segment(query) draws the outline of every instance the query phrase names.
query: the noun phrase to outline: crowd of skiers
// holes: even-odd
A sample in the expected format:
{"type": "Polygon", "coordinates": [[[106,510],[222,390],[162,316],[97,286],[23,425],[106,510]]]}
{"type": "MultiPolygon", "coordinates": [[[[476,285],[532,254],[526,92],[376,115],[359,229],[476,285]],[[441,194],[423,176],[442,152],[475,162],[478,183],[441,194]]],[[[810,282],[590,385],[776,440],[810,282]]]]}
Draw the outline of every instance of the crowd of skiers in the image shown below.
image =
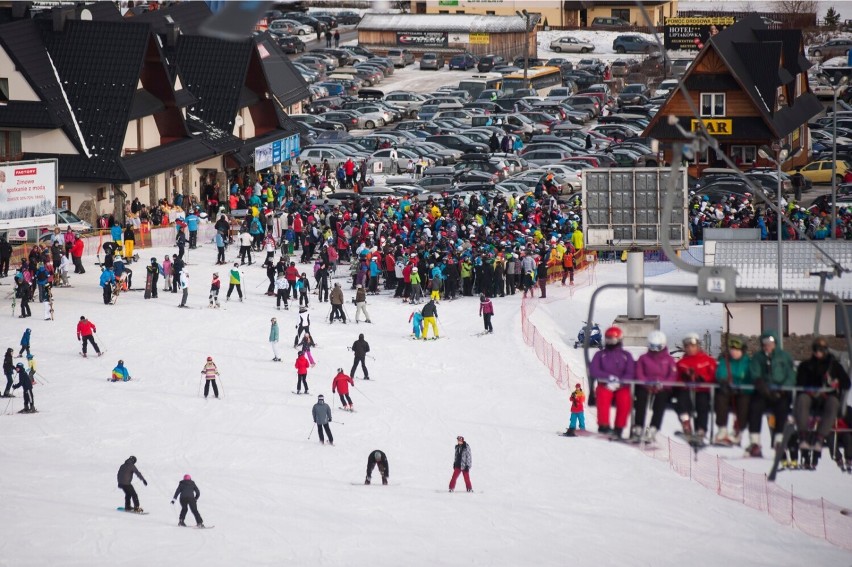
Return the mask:
{"type": "MultiPolygon", "coordinates": [[[[782,443],[782,431],[789,418],[795,423],[797,434],[793,443],[796,450],[806,452],[812,467],[826,444],[839,449],[832,455],[847,470],[852,462],[852,436],[847,425],[852,425],[852,410],[841,411],[841,392],[850,389],[850,378],[824,338],[818,337],[812,343],[811,356],[795,367],[793,358],[779,346],[774,332],[764,332],[760,337],[760,350],[749,355],[744,338],[729,336],[722,353],[715,359],[705,352],[697,333],[688,333],[682,340],[683,355],[676,360],[669,351],[666,336],[662,331],[653,331],[648,337],[647,351],[636,359],[623,346],[623,331],[615,325],[604,332],[604,349],[594,354],[589,369],[590,380],[594,381],[598,432],[621,440],[632,414],[632,427],[628,429],[629,441],[654,443],[667,407],[673,406],[680,422],[684,436],[697,447],[709,441],[720,446],[738,446],[746,438],[748,455],[762,457],[760,435],[764,414],[769,414],[773,445],[782,443]],[[711,409],[715,419],[716,433],[712,440],[707,438],[711,409]],[[614,422],[611,415],[613,405],[615,409],[614,422]]],[[[565,435],[575,435],[578,427],[585,430],[583,419],[585,396],[579,384],[572,395],[571,422],[565,435]]]]}

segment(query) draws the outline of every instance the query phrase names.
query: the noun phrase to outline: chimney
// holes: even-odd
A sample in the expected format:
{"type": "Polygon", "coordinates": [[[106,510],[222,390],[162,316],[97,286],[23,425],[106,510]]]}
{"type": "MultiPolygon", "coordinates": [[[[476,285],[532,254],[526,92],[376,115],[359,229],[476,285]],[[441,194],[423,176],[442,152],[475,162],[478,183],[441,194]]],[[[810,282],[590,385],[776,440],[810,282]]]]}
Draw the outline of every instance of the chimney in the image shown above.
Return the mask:
{"type": "Polygon", "coordinates": [[[52,9],[53,31],[57,33],[64,31],[66,21],[77,18],[74,6],[57,6],[52,9]]]}
{"type": "Polygon", "coordinates": [[[176,47],[180,33],[180,24],[173,22],[168,22],[166,25],[166,31],[165,35],[166,39],[166,45],[170,47],[176,47]]]}

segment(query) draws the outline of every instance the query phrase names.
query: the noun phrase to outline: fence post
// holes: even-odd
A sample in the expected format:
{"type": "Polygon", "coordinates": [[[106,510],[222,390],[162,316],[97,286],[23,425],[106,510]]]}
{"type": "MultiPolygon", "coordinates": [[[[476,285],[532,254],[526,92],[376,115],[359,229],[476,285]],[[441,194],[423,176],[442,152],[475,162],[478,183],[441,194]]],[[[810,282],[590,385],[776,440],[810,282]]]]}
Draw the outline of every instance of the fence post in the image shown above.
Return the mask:
{"type": "Polygon", "coordinates": [[[795,499],[793,490],[793,486],[791,485],[790,489],[791,499],[791,528],[795,529],[795,525],[794,505],[795,499]]]}
{"type": "Polygon", "coordinates": [[[721,489],[722,483],[721,479],[720,460],[719,456],[717,454],[717,495],[721,493],[721,489]]]}
{"type": "Polygon", "coordinates": [[[742,469],[742,501],[744,505],[746,500],[745,494],[746,490],[746,473],[745,469],[742,469]]]}
{"type": "Polygon", "coordinates": [[[828,541],[827,534],[827,529],[825,511],[825,502],[824,497],[821,497],[822,516],[823,524],[824,539],[828,541]]]}

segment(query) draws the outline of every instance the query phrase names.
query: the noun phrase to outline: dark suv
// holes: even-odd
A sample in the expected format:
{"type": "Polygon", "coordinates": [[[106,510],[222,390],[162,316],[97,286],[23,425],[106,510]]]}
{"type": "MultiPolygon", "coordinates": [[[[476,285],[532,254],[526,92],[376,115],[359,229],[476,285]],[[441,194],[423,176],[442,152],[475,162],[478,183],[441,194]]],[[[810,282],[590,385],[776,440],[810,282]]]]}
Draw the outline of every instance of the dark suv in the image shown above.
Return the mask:
{"type": "Polygon", "coordinates": [[[283,15],[284,19],[294,20],[313,27],[315,31],[324,31],[327,29],[326,24],[309,15],[299,12],[288,12],[283,15]]]}
{"type": "Polygon", "coordinates": [[[477,70],[480,72],[487,72],[492,70],[496,66],[501,65],[507,63],[504,57],[497,55],[493,55],[489,54],[482,57],[477,65],[477,70]]]}
{"type": "Polygon", "coordinates": [[[450,70],[456,69],[467,70],[475,67],[477,64],[475,57],[471,53],[456,54],[450,59],[449,66],[450,70]]]}

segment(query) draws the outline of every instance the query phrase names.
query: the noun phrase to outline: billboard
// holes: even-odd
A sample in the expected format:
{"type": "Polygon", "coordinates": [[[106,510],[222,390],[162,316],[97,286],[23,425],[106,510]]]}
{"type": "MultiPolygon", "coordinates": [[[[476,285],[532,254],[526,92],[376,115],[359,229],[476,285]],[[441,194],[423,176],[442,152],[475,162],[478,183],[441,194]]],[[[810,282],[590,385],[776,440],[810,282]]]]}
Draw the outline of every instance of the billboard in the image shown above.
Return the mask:
{"type": "Polygon", "coordinates": [[[709,38],[717,34],[728,26],[733,25],[736,21],[734,17],[669,17],[665,19],[664,34],[664,46],[667,50],[700,51],[709,38]]]}
{"type": "Polygon", "coordinates": [[[448,32],[414,31],[396,31],[396,41],[397,45],[405,47],[419,47],[446,48],[448,44],[448,32]]]}
{"type": "Polygon", "coordinates": [[[300,152],[300,140],[299,133],[258,147],[254,151],[254,167],[255,171],[260,171],[295,158],[299,156],[300,152]]]}
{"type": "Polygon", "coordinates": [[[675,249],[686,249],[689,245],[687,206],[687,176],[685,167],[679,171],[673,210],[670,219],[661,218],[667,184],[671,174],[670,168],[620,168],[616,169],[584,169],[582,182],[583,222],[586,247],[592,250],[659,249],[663,238],[668,238],[675,249]]]}
{"type": "Polygon", "coordinates": [[[56,198],[58,182],[58,173],[57,160],[11,162],[0,164],[0,230],[22,227],[43,226],[55,225],[56,198]]]}

